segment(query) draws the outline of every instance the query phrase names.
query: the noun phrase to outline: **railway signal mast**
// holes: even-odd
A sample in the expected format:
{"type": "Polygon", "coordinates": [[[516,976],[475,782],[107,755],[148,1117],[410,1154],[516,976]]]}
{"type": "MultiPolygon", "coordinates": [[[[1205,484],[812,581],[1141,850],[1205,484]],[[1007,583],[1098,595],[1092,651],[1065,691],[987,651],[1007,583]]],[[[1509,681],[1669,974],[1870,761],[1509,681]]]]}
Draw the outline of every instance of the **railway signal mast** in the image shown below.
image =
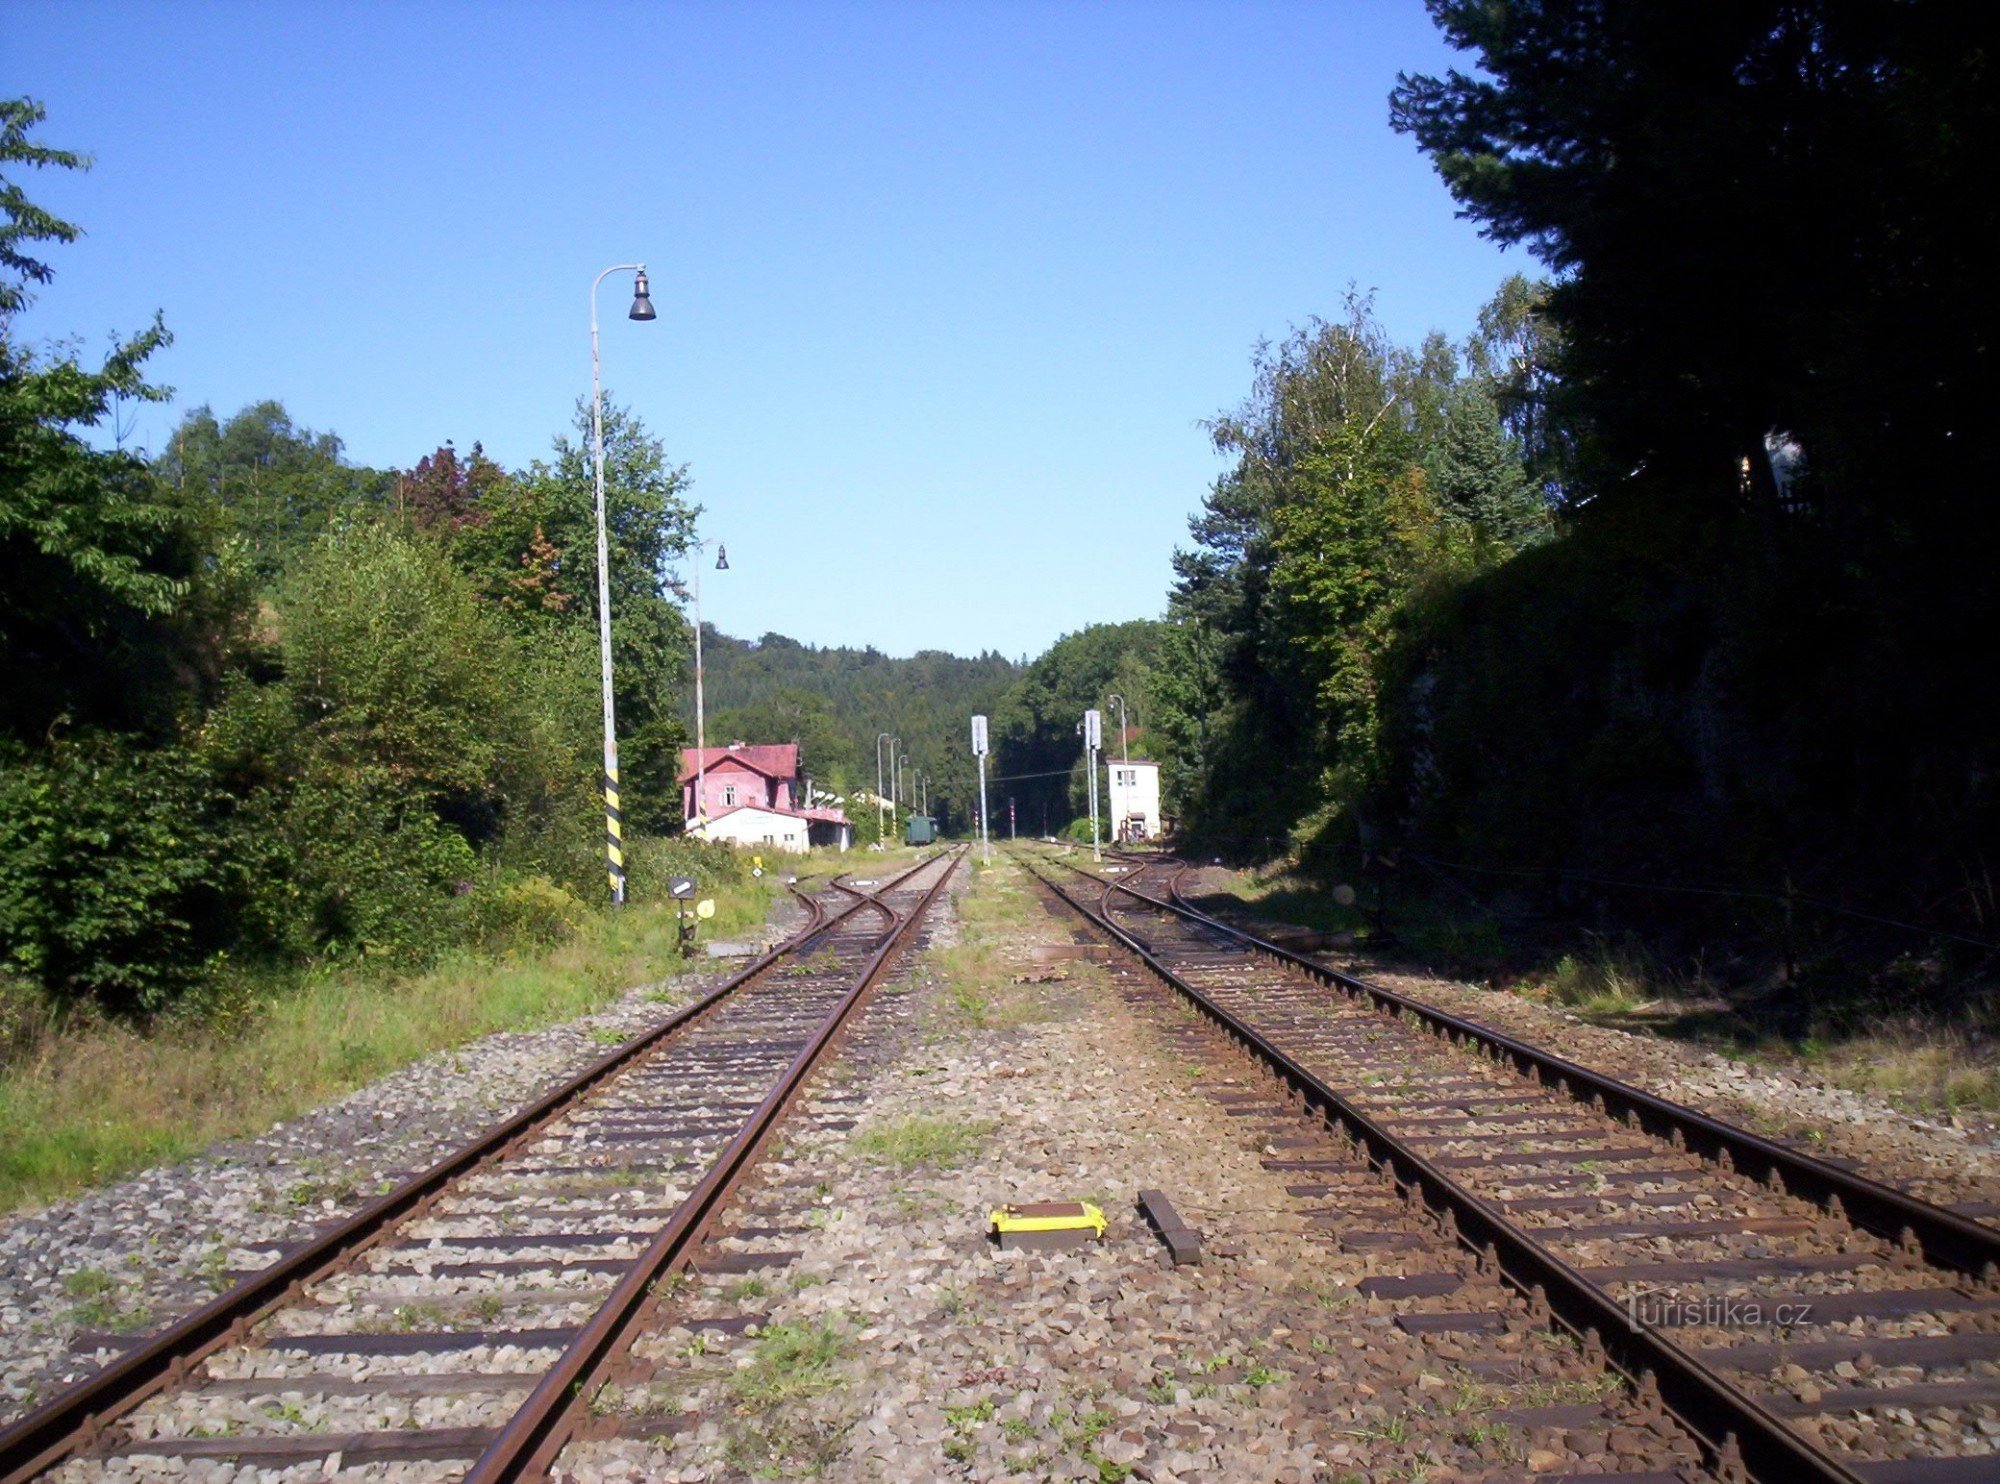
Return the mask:
{"type": "Polygon", "coordinates": [[[971,740],[972,750],[978,761],[980,784],[980,834],[983,859],[990,860],[990,842],[988,834],[986,776],[986,761],[988,750],[988,720],[986,716],[976,714],[971,717],[971,740]]]}
{"type": "Polygon", "coordinates": [[[1097,773],[1097,757],[1102,745],[1102,716],[1099,710],[1093,708],[1085,711],[1082,729],[1085,737],[1087,762],[1089,771],[1089,797],[1092,833],[1093,861],[1101,861],[1097,773]]]}

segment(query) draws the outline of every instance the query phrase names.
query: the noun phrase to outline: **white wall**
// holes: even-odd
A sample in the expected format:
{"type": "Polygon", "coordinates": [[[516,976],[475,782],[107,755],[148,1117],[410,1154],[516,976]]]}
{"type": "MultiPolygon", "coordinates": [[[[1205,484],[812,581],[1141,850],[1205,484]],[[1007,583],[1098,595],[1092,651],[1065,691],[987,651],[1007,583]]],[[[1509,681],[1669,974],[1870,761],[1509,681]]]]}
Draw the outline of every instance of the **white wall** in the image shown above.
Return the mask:
{"type": "Polygon", "coordinates": [[[726,843],[803,853],[808,849],[807,821],[753,807],[746,807],[708,821],[705,837],[726,843]]]}
{"type": "Polygon", "coordinates": [[[1112,757],[1106,764],[1110,785],[1108,795],[1108,833],[1114,839],[1119,838],[1128,817],[1135,814],[1143,816],[1144,838],[1156,838],[1161,834],[1159,773],[1157,764],[1137,762],[1123,763],[1112,757]]]}

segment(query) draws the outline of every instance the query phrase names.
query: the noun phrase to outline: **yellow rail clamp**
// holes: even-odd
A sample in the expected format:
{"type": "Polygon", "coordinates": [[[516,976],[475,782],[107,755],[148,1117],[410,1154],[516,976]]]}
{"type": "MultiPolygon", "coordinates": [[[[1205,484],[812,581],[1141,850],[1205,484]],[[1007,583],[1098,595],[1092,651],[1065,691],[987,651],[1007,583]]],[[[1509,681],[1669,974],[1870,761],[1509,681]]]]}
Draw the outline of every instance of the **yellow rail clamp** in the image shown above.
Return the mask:
{"type": "Polygon", "coordinates": [[[1015,1203],[994,1208],[989,1215],[990,1230],[997,1236],[1002,1250],[1057,1249],[1079,1246],[1102,1237],[1109,1223],[1100,1208],[1087,1202],[1015,1203]]]}

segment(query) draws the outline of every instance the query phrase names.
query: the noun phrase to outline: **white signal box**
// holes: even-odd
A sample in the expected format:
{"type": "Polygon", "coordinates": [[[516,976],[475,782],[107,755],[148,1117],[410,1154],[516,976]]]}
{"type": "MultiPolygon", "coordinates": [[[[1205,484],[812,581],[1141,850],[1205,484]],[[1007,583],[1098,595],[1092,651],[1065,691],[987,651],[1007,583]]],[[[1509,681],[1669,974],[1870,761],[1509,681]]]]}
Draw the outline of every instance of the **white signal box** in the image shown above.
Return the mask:
{"type": "Polygon", "coordinates": [[[1102,719],[1100,711],[1096,709],[1088,709],[1084,714],[1086,747],[1091,750],[1102,750],[1102,719]]]}
{"type": "Polygon", "coordinates": [[[988,753],[988,718],[984,715],[972,715],[971,720],[971,739],[972,751],[975,756],[982,757],[988,753]]]}

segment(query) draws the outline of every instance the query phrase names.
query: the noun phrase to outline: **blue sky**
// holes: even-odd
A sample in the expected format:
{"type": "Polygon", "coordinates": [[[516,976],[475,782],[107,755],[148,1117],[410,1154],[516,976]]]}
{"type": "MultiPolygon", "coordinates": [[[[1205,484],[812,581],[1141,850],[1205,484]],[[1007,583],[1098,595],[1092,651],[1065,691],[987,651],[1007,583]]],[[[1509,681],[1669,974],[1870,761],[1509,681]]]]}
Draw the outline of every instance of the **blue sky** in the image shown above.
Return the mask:
{"type": "Polygon", "coordinates": [[[131,438],[157,447],[184,406],[280,398],[300,423],[340,433],[356,461],[405,467],[448,437],[516,466],[545,451],[589,379],[586,291],[599,267],[645,259],[661,319],[634,326],[615,281],[603,298],[605,381],[692,470],[707,533],[728,543],[732,570],[704,583],[705,617],[740,636],[775,630],[809,642],[1036,654],[1063,631],[1162,610],[1171,552],[1219,465],[1199,424],[1245,395],[1254,344],[1338,307],[1349,280],[1371,290],[1392,333],[1463,332],[1504,273],[1534,266],[1479,239],[1409,140],[1388,130],[1386,96],[1399,69],[1437,70],[1453,61],[1416,0],[1281,4],[122,4],[10,0],[0,13],[8,86],[48,105],[43,139],[97,156],[89,176],[29,178],[34,198],[85,226],[25,328],[94,345],[163,311],[178,341],[155,365],[179,401],[141,414],[131,438]]]}

